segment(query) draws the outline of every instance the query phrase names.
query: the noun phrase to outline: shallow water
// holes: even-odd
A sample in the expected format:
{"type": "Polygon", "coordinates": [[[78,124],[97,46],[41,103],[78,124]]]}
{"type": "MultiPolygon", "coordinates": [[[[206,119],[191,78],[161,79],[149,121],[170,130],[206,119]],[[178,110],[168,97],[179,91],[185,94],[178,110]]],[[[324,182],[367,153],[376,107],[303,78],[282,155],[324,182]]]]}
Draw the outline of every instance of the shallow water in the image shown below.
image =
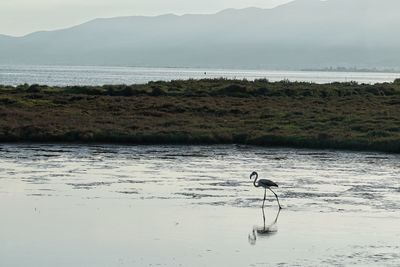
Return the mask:
{"type": "Polygon", "coordinates": [[[81,66],[49,66],[9,65],[0,65],[0,84],[9,85],[17,85],[26,83],[31,84],[43,84],[55,86],[78,85],[130,84],[142,84],[151,81],[162,81],[194,79],[215,78],[244,79],[252,80],[259,79],[267,79],[271,81],[279,81],[284,80],[321,83],[342,82],[357,81],[355,82],[372,84],[376,83],[391,82],[400,77],[400,73],[346,72],[302,71],[248,70],[210,69],[176,68],[149,68],[127,67],[81,66]]]}
{"type": "Polygon", "coordinates": [[[244,146],[129,146],[97,145],[90,146],[59,145],[0,145],[0,236],[2,243],[0,247],[0,266],[240,266],[339,266],[348,265],[371,266],[400,266],[400,156],[369,152],[349,152],[259,148],[244,146]],[[277,218],[278,206],[272,193],[267,193],[264,227],[262,204],[263,190],[253,187],[248,175],[254,170],[259,171],[260,177],[275,180],[280,186],[277,190],[283,209],[277,218]]]}

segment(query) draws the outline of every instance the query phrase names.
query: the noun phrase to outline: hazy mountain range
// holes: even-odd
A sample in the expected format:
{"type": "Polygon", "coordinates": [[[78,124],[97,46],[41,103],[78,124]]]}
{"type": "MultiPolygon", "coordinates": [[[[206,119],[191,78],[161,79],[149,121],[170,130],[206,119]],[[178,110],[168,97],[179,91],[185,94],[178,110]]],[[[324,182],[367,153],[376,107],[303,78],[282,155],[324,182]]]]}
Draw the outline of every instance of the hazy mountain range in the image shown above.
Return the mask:
{"type": "Polygon", "coordinates": [[[98,19],[67,29],[45,32],[37,32],[21,37],[0,36],[0,64],[117,65],[133,66],[176,67],[208,67],[290,69],[342,66],[395,68],[400,68],[400,0],[299,0],[271,9],[248,8],[239,10],[229,9],[212,15],[188,15],[178,16],[170,14],[154,17],[139,16],[98,19]]]}

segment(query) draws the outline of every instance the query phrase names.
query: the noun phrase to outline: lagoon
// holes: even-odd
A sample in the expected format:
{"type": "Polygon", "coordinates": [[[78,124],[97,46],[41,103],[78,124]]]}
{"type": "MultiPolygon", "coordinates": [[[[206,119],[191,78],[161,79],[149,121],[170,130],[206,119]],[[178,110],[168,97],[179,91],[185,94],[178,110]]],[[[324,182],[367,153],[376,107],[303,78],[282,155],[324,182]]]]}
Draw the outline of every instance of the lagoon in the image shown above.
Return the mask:
{"type": "Polygon", "coordinates": [[[197,69],[189,68],[151,68],[129,67],[84,66],[40,66],[18,65],[0,65],[0,84],[14,86],[26,83],[31,84],[39,84],[53,86],[94,85],[137,84],[143,84],[153,81],[163,81],[213,78],[242,79],[254,80],[257,79],[269,79],[271,82],[284,80],[319,83],[344,82],[355,81],[359,83],[373,84],[376,83],[391,82],[400,77],[400,73],[366,72],[338,72],[316,71],[295,71],[273,70],[243,70],[213,69],[201,68],[197,69]]]}
{"type": "Polygon", "coordinates": [[[158,146],[3,144],[0,147],[0,234],[2,242],[0,249],[1,265],[8,266],[246,266],[325,266],[329,265],[396,266],[400,265],[400,231],[399,224],[400,194],[400,156],[375,152],[319,151],[302,149],[264,148],[248,146],[158,146]],[[274,196],[269,193],[266,204],[266,226],[271,225],[267,234],[260,233],[264,223],[261,208],[263,191],[253,187],[248,175],[254,170],[258,171],[261,178],[273,179],[281,186],[277,190],[283,209],[274,225],[278,209],[274,196]]]}

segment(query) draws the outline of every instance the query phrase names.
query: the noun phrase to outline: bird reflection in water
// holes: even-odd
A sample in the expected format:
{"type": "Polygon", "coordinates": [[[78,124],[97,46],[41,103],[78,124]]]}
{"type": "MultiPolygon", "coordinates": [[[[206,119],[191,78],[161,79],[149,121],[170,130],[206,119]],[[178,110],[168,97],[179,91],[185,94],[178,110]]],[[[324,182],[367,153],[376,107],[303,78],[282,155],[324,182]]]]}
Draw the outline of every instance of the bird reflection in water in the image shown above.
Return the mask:
{"type": "Polygon", "coordinates": [[[263,218],[263,226],[254,226],[251,233],[249,234],[248,239],[249,243],[252,245],[256,245],[257,239],[257,237],[263,238],[267,238],[277,233],[278,230],[277,225],[278,220],[281,210],[282,209],[279,209],[276,216],[274,221],[268,225],[266,225],[265,211],[263,206],[262,208],[263,218]]]}

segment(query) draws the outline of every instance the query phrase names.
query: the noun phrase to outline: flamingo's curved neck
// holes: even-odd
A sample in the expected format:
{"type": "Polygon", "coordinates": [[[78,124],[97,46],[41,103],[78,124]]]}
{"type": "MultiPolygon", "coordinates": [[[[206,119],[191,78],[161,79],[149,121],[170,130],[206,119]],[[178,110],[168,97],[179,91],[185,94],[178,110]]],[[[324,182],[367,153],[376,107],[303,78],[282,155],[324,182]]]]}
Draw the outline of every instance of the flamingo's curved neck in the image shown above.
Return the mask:
{"type": "Polygon", "coordinates": [[[258,177],[258,173],[256,173],[255,176],[256,176],[253,182],[254,186],[256,187],[260,187],[260,186],[257,182],[258,177]]]}

